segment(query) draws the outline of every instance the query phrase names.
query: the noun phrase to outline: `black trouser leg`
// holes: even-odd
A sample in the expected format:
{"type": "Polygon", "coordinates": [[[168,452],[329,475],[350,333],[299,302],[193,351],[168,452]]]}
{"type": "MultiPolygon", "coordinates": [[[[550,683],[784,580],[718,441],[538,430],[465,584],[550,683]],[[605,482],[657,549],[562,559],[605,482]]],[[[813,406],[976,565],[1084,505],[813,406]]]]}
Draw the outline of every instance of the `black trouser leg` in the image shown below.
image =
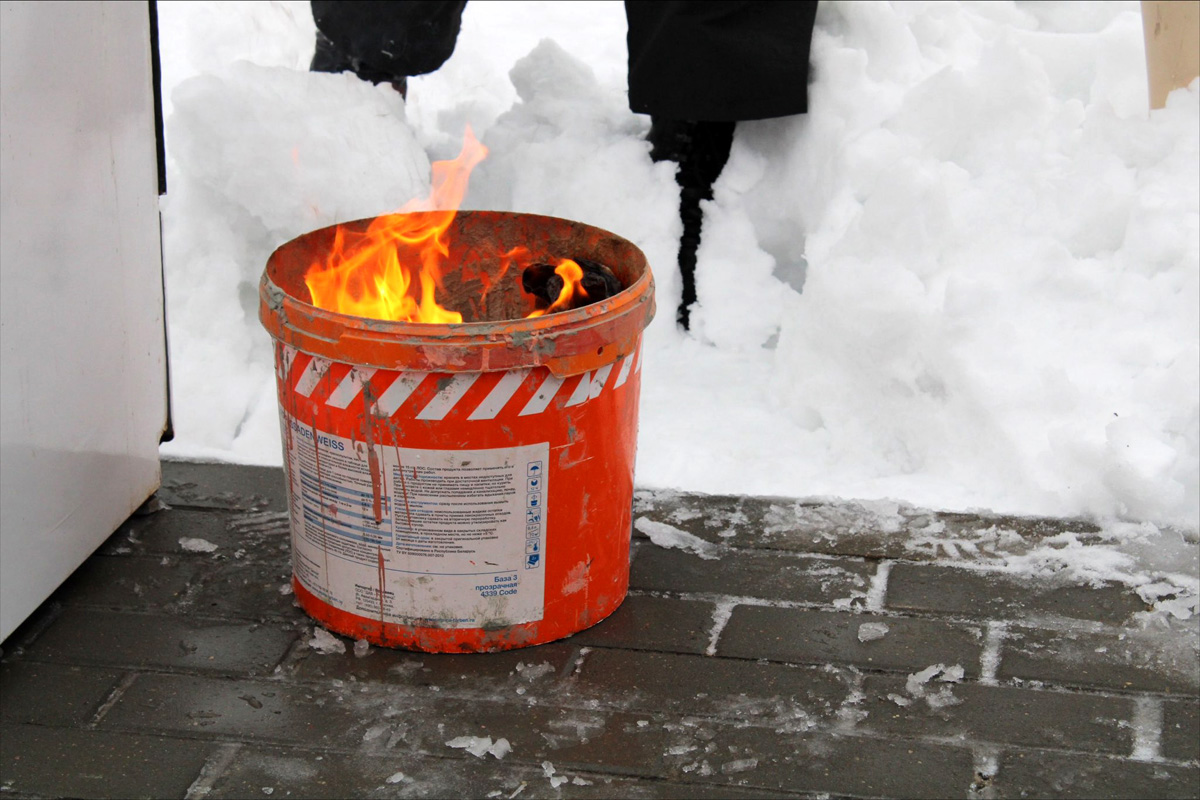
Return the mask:
{"type": "Polygon", "coordinates": [[[371,69],[358,62],[341,49],[319,30],[316,35],[316,44],[314,54],[310,64],[310,71],[315,72],[339,73],[348,71],[353,72],[361,79],[366,80],[376,85],[387,82],[404,98],[407,93],[407,77],[381,73],[371,69]]]}
{"type": "Polygon", "coordinates": [[[721,173],[730,153],[735,122],[684,121],[653,118],[649,139],[652,145],[651,157],[656,161],[671,160],[680,164],[675,177],[681,189],[680,216],[683,228],[678,259],[682,281],[681,303],[677,312],[677,321],[686,331],[689,327],[690,308],[696,299],[695,278],[696,256],[700,241],[703,214],[699,202],[712,199],[712,185],[721,173]]]}
{"type": "Polygon", "coordinates": [[[695,189],[681,187],[680,213],[683,229],[678,256],[682,285],[681,301],[677,311],[677,322],[685,331],[690,329],[690,310],[696,299],[695,274],[702,224],[702,211],[699,204],[702,199],[711,199],[711,189],[706,195],[695,189]]]}

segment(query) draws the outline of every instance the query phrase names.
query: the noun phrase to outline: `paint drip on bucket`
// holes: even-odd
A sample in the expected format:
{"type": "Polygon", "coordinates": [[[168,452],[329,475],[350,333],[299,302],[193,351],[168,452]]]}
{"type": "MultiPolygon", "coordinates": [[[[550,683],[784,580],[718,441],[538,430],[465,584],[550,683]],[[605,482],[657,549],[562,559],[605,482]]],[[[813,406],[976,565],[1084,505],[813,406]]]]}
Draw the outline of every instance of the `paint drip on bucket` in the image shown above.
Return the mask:
{"type": "Polygon", "coordinates": [[[280,247],[269,260],[260,289],[260,316],[274,339],[289,495],[296,598],[310,615],[335,632],[381,645],[447,652],[498,650],[553,641],[592,625],[614,612],[627,593],[642,332],[654,314],[653,281],[642,252],[621,237],[581,223],[533,215],[486,212],[411,211],[313,231],[280,247]],[[446,307],[463,308],[461,323],[371,319],[316,306],[305,280],[313,265],[346,242],[387,224],[405,227],[440,224],[441,271],[435,276],[446,307]],[[545,261],[564,253],[607,265],[625,289],[599,303],[530,316],[537,304],[510,274],[513,263],[545,261]]]}

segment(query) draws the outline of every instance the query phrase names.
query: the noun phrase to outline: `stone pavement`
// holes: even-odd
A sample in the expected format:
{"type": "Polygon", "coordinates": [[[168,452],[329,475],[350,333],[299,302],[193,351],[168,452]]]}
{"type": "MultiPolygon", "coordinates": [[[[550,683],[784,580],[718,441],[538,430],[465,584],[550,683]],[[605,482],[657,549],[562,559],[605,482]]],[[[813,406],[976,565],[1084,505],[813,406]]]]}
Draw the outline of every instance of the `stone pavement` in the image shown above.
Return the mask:
{"type": "Polygon", "coordinates": [[[372,649],[364,655],[314,650],[312,623],[292,603],[283,477],[280,470],[166,462],[160,499],[171,507],[133,517],[4,645],[0,668],[0,793],[14,797],[729,797],[1200,797],[1200,683],[1196,619],[1169,622],[1123,586],[1023,580],[995,570],[999,558],[1049,542],[1086,542],[1100,534],[1086,523],[927,513],[880,504],[827,504],[639,491],[630,597],[612,618],[563,642],[497,654],[435,655],[372,649]],[[181,537],[217,544],[211,553],[183,549],[181,537]]]}

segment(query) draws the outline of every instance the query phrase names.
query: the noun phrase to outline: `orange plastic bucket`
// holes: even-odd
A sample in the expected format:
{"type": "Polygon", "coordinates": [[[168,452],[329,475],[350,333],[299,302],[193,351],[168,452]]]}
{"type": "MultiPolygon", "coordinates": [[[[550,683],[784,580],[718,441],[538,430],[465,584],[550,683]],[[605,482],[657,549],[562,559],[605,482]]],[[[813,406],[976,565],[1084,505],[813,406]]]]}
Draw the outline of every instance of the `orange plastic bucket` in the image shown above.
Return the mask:
{"type": "MultiPolygon", "coordinates": [[[[305,612],[332,631],[380,645],[436,652],[492,651],[538,644],[563,638],[601,621],[616,609],[627,594],[642,332],[654,314],[653,280],[640,249],[612,233],[568,220],[525,214],[462,211],[451,224],[443,303],[464,312],[464,323],[439,325],[373,320],[323,310],[311,305],[304,274],[333,245],[334,227],[316,230],[279,247],[269,259],[260,287],[260,318],[274,340],[290,507],[295,596],[305,612]],[[628,288],[611,298],[584,308],[526,319],[531,300],[520,290],[520,274],[502,275],[502,255],[520,245],[539,256],[593,259],[610,267],[628,288]]],[[[364,230],[371,219],[346,224],[364,230]]]]}

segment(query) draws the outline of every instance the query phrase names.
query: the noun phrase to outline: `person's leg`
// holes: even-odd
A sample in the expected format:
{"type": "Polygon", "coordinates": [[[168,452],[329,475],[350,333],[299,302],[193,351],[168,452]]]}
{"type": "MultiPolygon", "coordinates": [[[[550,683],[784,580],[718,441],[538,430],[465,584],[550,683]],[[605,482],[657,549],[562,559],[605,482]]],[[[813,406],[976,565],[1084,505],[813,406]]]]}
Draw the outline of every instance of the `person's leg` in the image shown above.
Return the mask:
{"type": "Polygon", "coordinates": [[[677,323],[687,331],[690,323],[690,309],[696,298],[695,279],[696,259],[701,233],[703,214],[700,204],[702,200],[712,200],[712,187],[728,159],[736,123],[731,121],[701,121],[669,120],[653,117],[649,139],[652,146],[651,156],[654,161],[670,160],[680,164],[675,177],[681,190],[680,215],[683,228],[678,259],[682,281],[681,302],[677,312],[677,323]]]}
{"type": "Polygon", "coordinates": [[[328,37],[318,30],[316,34],[316,41],[314,54],[310,66],[310,71],[317,72],[338,73],[346,71],[353,71],[353,65],[349,56],[338,48],[328,37]]]}
{"type": "Polygon", "coordinates": [[[316,35],[316,44],[309,70],[313,72],[325,72],[329,73],[354,72],[358,78],[377,84],[388,82],[404,98],[407,94],[407,77],[394,75],[376,71],[352,59],[349,54],[342,50],[319,30],[316,35]]]}

